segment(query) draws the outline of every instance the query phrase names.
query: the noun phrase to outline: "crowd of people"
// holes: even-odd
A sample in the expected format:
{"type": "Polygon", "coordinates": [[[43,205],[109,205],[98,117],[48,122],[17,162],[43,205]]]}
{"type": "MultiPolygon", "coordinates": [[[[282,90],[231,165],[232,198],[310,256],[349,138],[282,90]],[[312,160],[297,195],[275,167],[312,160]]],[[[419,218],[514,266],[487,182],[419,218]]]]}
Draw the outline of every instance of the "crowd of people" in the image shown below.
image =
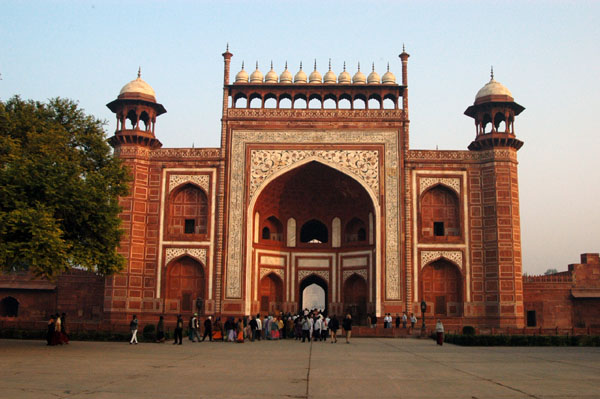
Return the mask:
{"type": "MultiPolygon", "coordinates": [[[[192,342],[204,342],[208,337],[209,341],[236,342],[241,343],[245,341],[292,339],[303,342],[320,341],[326,342],[329,337],[331,343],[337,343],[338,331],[342,328],[345,334],[346,343],[350,342],[352,326],[352,318],[349,313],[340,321],[334,314],[330,317],[317,309],[310,311],[306,309],[299,314],[281,313],[277,316],[269,315],[238,318],[229,317],[223,322],[219,316],[213,321],[212,316],[208,316],[203,324],[203,333],[201,338],[201,324],[197,312],[192,315],[187,324],[188,339],[192,342]]],[[[174,345],[183,343],[184,321],[182,315],[178,315],[174,332],[174,345]]],[[[156,326],[156,342],[165,342],[166,338],[163,315],[159,320],[156,326]]],[[[137,334],[138,322],[135,314],[130,322],[131,337],[130,344],[137,344],[137,334]]]]}
{"type": "MultiPolygon", "coordinates": [[[[410,320],[410,330],[414,329],[417,319],[413,312],[408,316],[407,312],[403,312],[402,316],[396,312],[395,321],[390,313],[385,313],[383,320],[383,328],[392,328],[394,323],[396,328],[400,328],[401,324],[403,329],[407,329],[407,324],[410,320]]],[[[377,328],[377,317],[375,314],[367,315],[367,324],[371,326],[371,328],[377,328]]]]}

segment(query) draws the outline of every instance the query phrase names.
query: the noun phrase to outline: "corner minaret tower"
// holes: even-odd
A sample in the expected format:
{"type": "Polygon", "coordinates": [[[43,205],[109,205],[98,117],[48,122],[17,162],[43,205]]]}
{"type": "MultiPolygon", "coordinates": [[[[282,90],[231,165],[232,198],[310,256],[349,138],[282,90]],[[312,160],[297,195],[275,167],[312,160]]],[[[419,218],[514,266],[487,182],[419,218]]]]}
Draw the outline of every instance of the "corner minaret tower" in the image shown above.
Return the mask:
{"type": "Polygon", "coordinates": [[[133,80],[125,85],[121,90],[116,100],[107,104],[107,107],[117,115],[117,122],[115,135],[109,139],[110,144],[115,147],[125,144],[132,144],[139,145],[153,149],[159,148],[163,145],[155,136],[155,129],[156,117],[167,112],[162,104],[157,103],[155,93],[150,85],[141,79],[141,71],[139,68],[137,78],[133,80]]]}
{"type": "Polygon", "coordinates": [[[477,173],[473,173],[470,179],[471,203],[472,208],[480,210],[477,214],[482,219],[473,222],[471,229],[474,270],[481,270],[482,285],[480,282],[478,295],[483,303],[481,308],[489,326],[523,328],[522,250],[521,245],[517,151],[524,143],[515,137],[514,120],[525,108],[515,102],[510,91],[503,85],[495,80],[492,69],[490,81],[478,91],[473,105],[467,108],[465,114],[475,119],[476,137],[467,148],[472,151],[479,152],[479,169],[477,173]],[[475,256],[476,251],[484,256],[475,256]]]}
{"type": "Polygon", "coordinates": [[[519,115],[525,108],[515,102],[510,91],[503,85],[495,80],[492,67],[490,81],[478,91],[473,105],[467,108],[464,114],[474,119],[476,127],[476,138],[467,148],[472,151],[483,150],[501,147],[511,147],[519,150],[524,143],[515,137],[514,122],[515,116],[519,115]]]}

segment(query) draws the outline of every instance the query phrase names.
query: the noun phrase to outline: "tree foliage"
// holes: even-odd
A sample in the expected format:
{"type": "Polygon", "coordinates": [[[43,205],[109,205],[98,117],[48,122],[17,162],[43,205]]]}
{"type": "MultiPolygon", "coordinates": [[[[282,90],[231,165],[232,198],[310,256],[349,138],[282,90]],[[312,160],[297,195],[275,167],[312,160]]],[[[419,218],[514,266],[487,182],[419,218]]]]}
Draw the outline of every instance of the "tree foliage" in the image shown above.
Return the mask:
{"type": "Polygon", "coordinates": [[[51,279],[73,267],[80,267],[106,275],[122,270],[125,259],[116,252],[122,235],[120,226],[118,197],[128,194],[129,173],[118,158],[113,157],[111,149],[107,143],[102,121],[86,114],[71,100],[56,98],[45,103],[21,100],[18,96],[4,102],[0,101],[0,268],[5,271],[28,270],[36,275],[51,279]]]}
{"type": "Polygon", "coordinates": [[[550,268],[549,270],[548,268],[544,274],[545,275],[550,275],[558,273],[558,270],[554,268],[550,268]]]}

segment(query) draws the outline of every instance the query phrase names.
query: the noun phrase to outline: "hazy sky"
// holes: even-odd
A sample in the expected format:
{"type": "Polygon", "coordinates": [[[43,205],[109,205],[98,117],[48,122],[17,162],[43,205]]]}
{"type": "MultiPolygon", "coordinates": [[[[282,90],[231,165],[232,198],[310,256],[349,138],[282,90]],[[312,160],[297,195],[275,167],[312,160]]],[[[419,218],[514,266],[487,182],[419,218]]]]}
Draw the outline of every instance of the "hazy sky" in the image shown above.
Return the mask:
{"type": "Polygon", "coordinates": [[[219,1],[3,1],[0,13],[0,97],[3,101],[14,95],[39,100],[60,96],[77,100],[86,111],[108,121],[107,132],[111,136],[115,128],[114,116],[104,105],[116,98],[122,86],[136,77],[138,66],[142,67],[142,78],[156,90],[158,100],[169,112],[157,119],[157,135],[165,147],[218,147],[220,138],[220,105],[222,94],[223,52],[228,41],[232,54],[232,77],[244,61],[249,72],[257,61],[265,74],[271,60],[279,74],[288,60],[290,71],[295,74],[301,60],[309,72],[316,58],[320,73],[325,74],[329,57],[335,72],[340,73],[345,60],[352,75],[358,61],[367,74],[373,61],[381,76],[387,63],[398,78],[402,69],[398,58],[403,42],[411,55],[408,65],[411,149],[465,149],[475,136],[474,123],[462,113],[473,102],[475,94],[489,79],[489,66],[494,65],[495,78],[511,90],[516,101],[527,109],[515,120],[516,135],[526,143],[519,153],[522,242],[524,271],[534,275],[551,268],[566,270],[567,264],[579,262],[579,253],[600,251],[600,124],[595,116],[600,114],[600,2],[551,1],[449,2],[356,1],[314,2],[284,1],[262,2],[219,1]]]}

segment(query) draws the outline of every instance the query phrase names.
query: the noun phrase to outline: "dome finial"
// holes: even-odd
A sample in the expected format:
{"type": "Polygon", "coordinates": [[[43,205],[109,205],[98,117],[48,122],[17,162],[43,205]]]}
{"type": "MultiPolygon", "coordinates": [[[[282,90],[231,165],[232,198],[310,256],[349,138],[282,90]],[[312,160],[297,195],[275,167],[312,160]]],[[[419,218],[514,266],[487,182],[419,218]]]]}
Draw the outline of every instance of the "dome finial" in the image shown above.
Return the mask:
{"type": "Polygon", "coordinates": [[[358,70],[360,73],[360,62],[358,62],[358,70]]]}
{"type": "Polygon", "coordinates": [[[258,61],[256,61],[256,70],[258,70],[258,61]]]}
{"type": "Polygon", "coordinates": [[[288,63],[286,59],[285,64],[285,68],[287,71],[288,65],[288,63]]]}
{"type": "Polygon", "coordinates": [[[273,62],[272,59],[270,65],[271,63],[271,70],[273,70],[273,62]]]}
{"type": "Polygon", "coordinates": [[[490,74],[491,80],[494,80],[494,75],[493,66],[491,66],[491,70],[490,74]]]}
{"type": "Polygon", "coordinates": [[[137,76],[137,78],[141,78],[141,66],[139,66],[137,76]]]}
{"type": "Polygon", "coordinates": [[[343,67],[343,71],[346,72],[346,63],[344,60],[343,67]]]}
{"type": "Polygon", "coordinates": [[[241,69],[244,70],[244,61],[242,61],[242,65],[241,69]]]}
{"type": "Polygon", "coordinates": [[[227,41],[226,46],[226,52],[230,51],[229,50],[229,44],[227,41]]]}
{"type": "Polygon", "coordinates": [[[300,63],[300,70],[302,70],[302,60],[300,63]]]}
{"type": "Polygon", "coordinates": [[[314,63],[314,71],[318,70],[317,69],[317,63],[315,58],[314,63]]]}
{"type": "Polygon", "coordinates": [[[374,73],[374,62],[372,62],[372,70],[374,73]]]}
{"type": "Polygon", "coordinates": [[[329,71],[331,71],[331,58],[329,58],[329,71]]]}
{"type": "Polygon", "coordinates": [[[389,72],[389,62],[387,62],[387,72],[389,72]]]}

